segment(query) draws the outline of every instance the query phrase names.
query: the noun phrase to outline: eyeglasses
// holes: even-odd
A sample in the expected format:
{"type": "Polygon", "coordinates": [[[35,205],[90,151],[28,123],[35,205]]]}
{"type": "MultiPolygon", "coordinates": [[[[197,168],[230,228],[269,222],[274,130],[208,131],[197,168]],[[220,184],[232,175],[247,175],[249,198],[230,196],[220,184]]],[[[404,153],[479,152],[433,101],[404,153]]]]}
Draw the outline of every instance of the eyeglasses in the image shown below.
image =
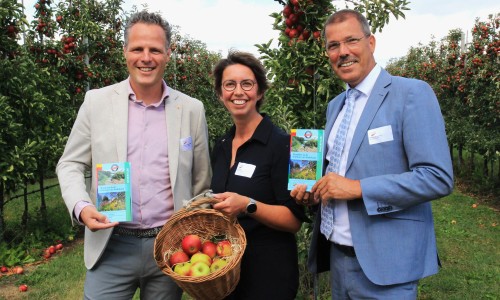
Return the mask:
{"type": "Polygon", "coordinates": [[[327,51],[331,52],[335,52],[339,51],[341,44],[345,44],[347,48],[351,49],[355,47],[363,38],[366,38],[370,36],[371,35],[365,35],[365,36],[358,38],[349,38],[343,41],[339,42],[335,41],[328,43],[327,47],[327,51]]]}
{"type": "MultiPolygon", "coordinates": [[[[252,80],[248,79],[247,80],[243,80],[239,82],[240,86],[244,91],[248,91],[252,90],[255,84],[257,83],[252,80]]],[[[239,83],[233,80],[227,80],[222,83],[222,87],[227,91],[234,91],[236,88],[238,84],[239,83]]]]}

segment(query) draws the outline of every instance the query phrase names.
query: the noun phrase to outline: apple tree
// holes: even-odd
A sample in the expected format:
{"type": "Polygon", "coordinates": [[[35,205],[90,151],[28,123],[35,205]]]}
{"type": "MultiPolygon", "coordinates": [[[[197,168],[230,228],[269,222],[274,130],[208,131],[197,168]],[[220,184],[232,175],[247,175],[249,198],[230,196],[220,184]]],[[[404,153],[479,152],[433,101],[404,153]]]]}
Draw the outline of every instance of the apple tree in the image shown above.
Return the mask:
{"type": "Polygon", "coordinates": [[[488,186],[494,187],[496,183],[494,177],[494,164],[499,161],[499,123],[498,118],[500,107],[498,95],[499,81],[498,77],[499,71],[499,14],[495,16],[491,15],[488,21],[477,21],[472,30],[472,41],[466,43],[464,33],[460,30],[451,30],[447,36],[441,40],[440,45],[433,42],[426,46],[412,47],[405,57],[391,61],[387,68],[393,74],[426,80],[431,84],[439,100],[446,124],[448,138],[451,148],[456,148],[458,152],[458,159],[455,163],[456,173],[465,178],[475,177],[483,189],[488,186]],[[483,158],[482,174],[476,176],[470,176],[476,174],[475,161],[475,154],[480,154],[483,158]],[[471,155],[468,164],[464,164],[463,153],[464,149],[471,155]]]}
{"type": "MultiPolygon", "coordinates": [[[[313,1],[309,0],[275,0],[284,5],[283,11],[271,15],[275,20],[274,29],[279,31],[278,48],[272,48],[271,41],[257,46],[264,64],[269,72],[272,87],[266,96],[268,100],[265,109],[281,127],[287,130],[294,128],[322,128],[325,123],[325,112],[328,101],[341,92],[344,86],[332,73],[324,48],[324,42],[322,38],[322,31],[324,23],[331,13],[339,9],[332,5],[332,1],[324,0],[313,1]]],[[[345,1],[353,8],[365,14],[371,25],[373,31],[381,30],[389,21],[391,15],[397,18],[404,17],[403,10],[407,10],[408,1],[404,0],[392,0],[390,1],[345,1]]]]}
{"type": "Polygon", "coordinates": [[[231,119],[224,107],[218,100],[215,94],[213,86],[212,69],[215,64],[221,59],[221,55],[207,50],[206,45],[200,41],[181,35],[179,28],[174,26],[172,37],[171,51],[172,51],[171,59],[165,73],[165,79],[168,85],[203,102],[205,107],[209,133],[210,143],[212,147],[214,141],[224,133],[232,123],[231,119]]]}

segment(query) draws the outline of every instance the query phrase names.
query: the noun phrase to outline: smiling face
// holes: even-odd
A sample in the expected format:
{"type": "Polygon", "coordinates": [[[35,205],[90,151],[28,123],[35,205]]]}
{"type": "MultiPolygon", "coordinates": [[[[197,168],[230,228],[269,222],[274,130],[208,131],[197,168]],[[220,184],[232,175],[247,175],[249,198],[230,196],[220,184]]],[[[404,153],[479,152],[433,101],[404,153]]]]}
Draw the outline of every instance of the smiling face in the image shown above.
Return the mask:
{"type": "Polygon", "coordinates": [[[373,55],[375,48],[375,37],[372,35],[366,37],[360,24],[355,17],[350,16],[343,21],[336,23],[331,23],[325,27],[325,34],[327,53],[332,67],[334,71],[341,80],[349,84],[353,88],[358,84],[368,75],[375,65],[375,60],[373,55]],[[363,37],[355,45],[346,45],[345,41],[351,39],[357,39],[363,37]],[[334,51],[328,49],[329,45],[340,42],[340,46],[334,51]]]}
{"type": "Polygon", "coordinates": [[[138,94],[149,89],[161,89],[163,77],[166,65],[170,58],[170,49],[166,49],[166,40],[165,33],[161,26],[152,24],[137,23],[129,29],[128,43],[124,48],[124,54],[130,78],[130,83],[135,93],[138,94]]]}
{"type": "Polygon", "coordinates": [[[261,95],[258,92],[258,85],[254,74],[250,68],[241,64],[234,64],[226,67],[223,72],[221,81],[223,85],[227,81],[233,81],[237,83],[235,89],[229,92],[222,87],[221,92],[220,99],[233,117],[242,116],[258,112],[256,107],[257,103],[261,99],[261,95]],[[247,80],[254,81],[254,87],[247,91],[243,90],[240,83],[247,80]]]}

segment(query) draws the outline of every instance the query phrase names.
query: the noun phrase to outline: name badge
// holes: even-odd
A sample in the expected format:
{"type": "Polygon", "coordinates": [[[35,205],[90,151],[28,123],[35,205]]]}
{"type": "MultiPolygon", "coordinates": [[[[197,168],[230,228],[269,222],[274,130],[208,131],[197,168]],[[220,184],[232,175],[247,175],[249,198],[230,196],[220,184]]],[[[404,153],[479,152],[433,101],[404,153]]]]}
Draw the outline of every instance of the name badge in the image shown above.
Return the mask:
{"type": "Polygon", "coordinates": [[[189,136],[188,137],[180,139],[180,143],[181,151],[192,151],[193,146],[192,143],[192,138],[193,137],[189,136]]]}
{"type": "Polygon", "coordinates": [[[385,126],[369,130],[368,131],[368,136],[369,144],[372,145],[385,142],[392,141],[393,141],[393,138],[392,129],[391,125],[386,125],[388,126],[385,126]]]}
{"type": "Polygon", "coordinates": [[[239,162],[235,174],[235,175],[242,176],[246,177],[251,178],[255,170],[256,166],[250,164],[239,162]]]}

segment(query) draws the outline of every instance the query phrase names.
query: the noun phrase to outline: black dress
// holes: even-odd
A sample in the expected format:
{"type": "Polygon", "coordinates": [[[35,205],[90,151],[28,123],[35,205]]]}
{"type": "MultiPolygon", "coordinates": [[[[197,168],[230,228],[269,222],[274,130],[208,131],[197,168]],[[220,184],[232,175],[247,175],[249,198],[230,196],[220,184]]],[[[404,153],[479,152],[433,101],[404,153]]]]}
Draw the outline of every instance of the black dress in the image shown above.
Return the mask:
{"type": "MultiPolygon", "coordinates": [[[[300,221],[307,221],[303,207],[296,204],[287,190],[290,136],[274,125],[268,117],[263,114],[263,119],[254,132],[253,136],[237,150],[234,166],[230,168],[232,148],[232,142],[235,132],[234,125],[222,138],[218,140],[212,152],[212,163],[213,175],[211,187],[215,193],[233,192],[250,197],[267,204],[276,205],[285,205],[300,221]],[[243,163],[256,167],[250,177],[247,173],[239,175],[235,175],[238,166],[243,163]]],[[[299,284],[298,257],[296,240],[294,234],[273,229],[262,224],[248,216],[241,216],[237,218],[245,232],[247,240],[247,246],[242,259],[240,281],[234,292],[226,299],[249,299],[253,300],[278,299],[295,299],[299,284]]]]}

